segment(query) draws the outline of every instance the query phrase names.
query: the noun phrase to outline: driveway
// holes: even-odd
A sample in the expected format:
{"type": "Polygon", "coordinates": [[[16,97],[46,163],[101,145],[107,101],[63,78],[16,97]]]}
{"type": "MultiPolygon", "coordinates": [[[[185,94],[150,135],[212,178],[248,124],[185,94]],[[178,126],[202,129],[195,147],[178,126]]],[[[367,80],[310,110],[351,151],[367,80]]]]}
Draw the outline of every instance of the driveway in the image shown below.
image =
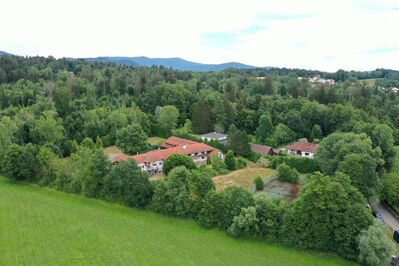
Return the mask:
{"type": "Polygon", "coordinates": [[[371,205],[372,209],[380,212],[386,224],[387,224],[394,230],[399,230],[399,221],[384,205],[379,202],[377,202],[372,204],[371,205]]]}

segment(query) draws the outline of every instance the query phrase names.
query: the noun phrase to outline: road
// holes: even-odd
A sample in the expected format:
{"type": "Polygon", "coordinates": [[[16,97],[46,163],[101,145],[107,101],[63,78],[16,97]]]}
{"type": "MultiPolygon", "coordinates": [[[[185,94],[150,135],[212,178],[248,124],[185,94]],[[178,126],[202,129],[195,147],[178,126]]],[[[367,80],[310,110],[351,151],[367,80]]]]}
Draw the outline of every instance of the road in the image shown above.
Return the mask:
{"type": "Polygon", "coordinates": [[[391,213],[384,205],[379,202],[377,202],[372,204],[371,205],[372,209],[380,212],[386,224],[387,224],[394,230],[399,230],[399,220],[393,215],[391,213]]]}

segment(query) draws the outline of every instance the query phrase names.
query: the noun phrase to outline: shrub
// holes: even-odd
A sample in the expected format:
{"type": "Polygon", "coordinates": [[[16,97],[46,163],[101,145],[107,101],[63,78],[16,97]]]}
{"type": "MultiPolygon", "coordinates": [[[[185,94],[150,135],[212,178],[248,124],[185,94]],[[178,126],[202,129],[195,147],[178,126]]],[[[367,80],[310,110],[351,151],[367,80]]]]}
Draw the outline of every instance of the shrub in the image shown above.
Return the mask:
{"type": "Polygon", "coordinates": [[[238,157],[236,161],[236,167],[237,169],[241,169],[247,167],[247,163],[246,159],[242,158],[243,157],[238,157]]]}
{"type": "Polygon", "coordinates": [[[229,150],[226,155],[225,158],[225,163],[227,167],[227,169],[231,171],[236,169],[236,161],[234,157],[234,153],[230,150],[229,150]]]}
{"type": "Polygon", "coordinates": [[[264,188],[264,183],[261,177],[259,176],[257,176],[254,180],[255,188],[257,191],[265,189],[264,188]]]}
{"type": "Polygon", "coordinates": [[[211,165],[214,170],[219,174],[223,172],[228,172],[227,167],[224,161],[216,154],[212,154],[211,159],[211,165]]]}
{"type": "Polygon", "coordinates": [[[252,206],[251,207],[243,208],[238,216],[234,216],[233,223],[229,228],[227,232],[233,236],[237,236],[246,237],[256,235],[259,230],[259,224],[258,226],[259,221],[256,215],[256,208],[252,206]]]}
{"type": "Polygon", "coordinates": [[[286,164],[284,162],[277,167],[277,179],[284,182],[297,183],[299,176],[297,171],[286,164]]]}
{"type": "Polygon", "coordinates": [[[264,157],[260,157],[256,163],[257,166],[264,168],[268,168],[269,166],[269,161],[268,159],[264,157]]]}
{"type": "Polygon", "coordinates": [[[170,156],[164,161],[163,167],[163,171],[166,175],[174,168],[178,166],[183,166],[190,170],[192,169],[196,169],[197,167],[193,160],[188,156],[186,155],[176,154],[174,154],[170,156]]]}

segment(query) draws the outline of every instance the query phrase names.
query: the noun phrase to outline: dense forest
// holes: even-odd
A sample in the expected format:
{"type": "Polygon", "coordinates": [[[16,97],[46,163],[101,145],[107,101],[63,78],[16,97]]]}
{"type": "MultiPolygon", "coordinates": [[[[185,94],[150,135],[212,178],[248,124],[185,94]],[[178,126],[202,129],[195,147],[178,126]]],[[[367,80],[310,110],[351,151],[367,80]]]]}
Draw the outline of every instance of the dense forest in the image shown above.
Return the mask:
{"type": "MultiPolygon", "coordinates": [[[[382,195],[394,205],[399,203],[393,190],[398,187],[399,177],[391,172],[394,162],[394,144],[399,145],[399,95],[388,88],[399,87],[399,71],[379,69],[370,72],[340,71],[333,73],[295,69],[262,69],[242,70],[230,69],[218,72],[198,72],[178,71],[161,67],[132,67],[108,63],[38,57],[0,56],[0,172],[13,179],[29,181],[70,192],[117,202],[136,207],[145,207],[164,214],[196,219],[202,226],[219,228],[235,236],[252,237],[281,242],[302,248],[334,252],[350,259],[358,259],[367,264],[367,255],[363,255],[369,234],[381,235],[379,230],[373,228],[371,215],[365,207],[367,200],[382,195]],[[103,151],[103,147],[117,145],[132,154],[152,149],[145,141],[148,136],[168,137],[172,135],[187,136],[212,131],[227,132],[232,140],[222,151],[232,150],[224,162],[212,162],[213,166],[226,163],[225,168],[234,169],[235,157],[257,161],[260,156],[254,156],[247,146],[249,141],[279,148],[303,137],[321,144],[312,169],[321,170],[315,173],[309,169],[309,180],[294,203],[277,202],[254,196],[243,188],[231,188],[216,193],[210,177],[212,173],[204,168],[176,167],[169,172],[166,181],[150,182],[146,173],[141,172],[133,160],[112,166],[103,151]],[[311,77],[315,75],[336,80],[336,85],[315,84],[297,77],[311,77]],[[357,244],[359,234],[365,243],[357,244]]],[[[279,169],[289,172],[285,164],[279,169]]]]}

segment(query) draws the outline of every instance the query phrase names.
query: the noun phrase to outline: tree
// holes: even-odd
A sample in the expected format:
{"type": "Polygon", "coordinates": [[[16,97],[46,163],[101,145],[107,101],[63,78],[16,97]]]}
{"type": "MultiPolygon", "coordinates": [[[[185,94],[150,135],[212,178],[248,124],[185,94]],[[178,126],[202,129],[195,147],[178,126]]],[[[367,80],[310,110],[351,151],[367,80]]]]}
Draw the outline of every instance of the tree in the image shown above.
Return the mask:
{"type": "Polygon", "coordinates": [[[88,161],[87,169],[85,169],[84,179],[82,181],[82,194],[87,196],[96,198],[101,197],[101,193],[103,188],[105,176],[110,172],[111,168],[111,163],[106,155],[102,149],[96,149],[90,157],[88,161]]]}
{"type": "Polygon", "coordinates": [[[273,131],[273,125],[269,114],[264,114],[260,117],[259,121],[259,125],[256,131],[256,136],[258,141],[262,143],[266,143],[266,140],[272,135],[273,131]]]}
{"type": "Polygon", "coordinates": [[[259,176],[257,176],[254,180],[255,188],[257,191],[265,189],[264,188],[264,184],[263,179],[259,176]]]}
{"type": "Polygon", "coordinates": [[[296,134],[290,128],[285,125],[280,123],[280,124],[277,125],[273,134],[271,138],[273,142],[274,142],[278,145],[281,145],[289,143],[295,140],[296,138],[296,134]]]}
{"type": "Polygon", "coordinates": [[[346,258],[353,259],[358,257],[358,250],[356,238],[362,230],[367,229],[372,223],[373,219],[367,208],[365,207],[366,201],[361,193],[351,185],[348,177],[342,175],[336,176],[325,176],[320,173],[309,176],[307,184],[302,189],[298,197],[284,215],[284,224],[282,228],[283,238],[287,243],[295,245],[301,248],[309,248],[324,251],[335,252],[346,258]]]}
{"type": "Polygon", "coordinates": [[[376,172],[376,168],[377,166],[374,160],[367,154],[349,154],[343,158],[343,160],[338,164],[338,168],[337,170],[349,176],[352,184],[356,187],[368,198],[372,196],[375,192],[378,187],[378,180],[376,172]]]}
{"type": "Polygon", "coordinates": [[[157,120],[158,123],[161,131],[161,136],[167,137],[171,135],[173,130],[176,128],[179,115],[179,111],[178,110],[175,106],[171,105],[167,105],[162,107],[158,109],[158,112],[156,112],[157,120]]]}
{"type": "Polygon", "coordinates": [[[395,252],[395,247],[391,240],[387,238],[379,223],[375,223],[366,230],[362,231],[359,237],[359,254],[358,261],[364,265],[373,266],[387,266],[391,265],[391,257],[395,252]]]}
{"type": "Polygon", "coordinates": [[[62,125],[56,119],[54,112],[45,112],[43,116],[41,116],[37,121],[36,119],[33,127],[30,132],[32,141],[36,144],[42,145],[48,143],[52,144],[58,147],[65,138],[64,133],[64,129],[62,125]]]}
{"type": "Polygon", "coordinates": [[[382,185],[381,198],[386,201],[392,206],[397,207],[399,207],[399,192],[398,194],[399,188],[399,175],[391,173],[391,174],[386,175],[382,180],[382,185]]]}
{"type": "Polygon", "coordinates": [[[192,125],[194,133],[200,134],[207,133],[213,130],[214,125],[213,124],[212,114],[211,109],[207,101],[203,100],[199,100],[195,105],[193,109],[192,116],[192,125]]]}
{"type": "Polygon", "coordinates": [[[243,131],[241,131],[237,129],[233,130],[229,130],[229,134],[228,143],[227,145],[229,149],[233,151],[235,155],[239,156],[248,157],[251,155],[251,151],[249,143],[249,138],[247,134],[243,131]]]}
{"type": "Polygon", "coordinates": [[[331,175],[338,169],[339,163],[343,161],[345,157],[351,154],[362,154],[367,155],[374,160],[377,165],[380,165],[384,162],[381,158],[381,151],[379,148],[373,149],[371,140],[366,134],[344,133],[333,133],[328,136],[322,140],[315,156],[315,159],[319,165],[323,173],[331,175]]]}
{"type": "Polygon", "coordinates": [[[147,136],[139,124],[133,124],[121,129],[117,131],[116,144],[125,153],[132,155],[143,152],[148,151],[149,145],[147,142],[147,136]]]}
{"type": "Polygon", "coordinates": [[[277,176],[278,180],[285,182],[293,183],[297,183],[299,179],[299,177],[298,172],[293,168],[284,163],[281,163],[277,168],[277,176]]]}
{"type": "Polygon", "coordinates": [[[225,158],[225,163],[227,167],[227,169],[231,171],[236,169],[236,161],[234,157],[234,153],[230,150],[226,153],[225,158]]]}
{"type": "Polygon", "coordinates": [[[163,171],[166,176],[173,168],[174,168],[178,166],[183,166],[190,170],[192,169],[196,169],[196,165],[192,159],[189,156],[185,155],[177,154],[173,154],[166,159],[163,164],[163,171]]]}
{"type": "Polygon", "coordinates": [[[217,227],[223,230],[225,230],[230,227],[233,222],[234,217],[240,213],[241,208],[245,208],[253,205],[253,198],[251,193],[247,190],[243,188],[232,186],[234,187],[229,187],[222,191],[217,193],[212,190],[205,196],[204,202],[199,217],[199,221],[203,226],[210,227],[217,227]]]}
{"type": "Polygon", "coordinates": [[[229,172],[225,169],[227,169],[227,167],[224,161],[215,153],[211,155],[211,163],[212,169],[216,171],[218,173],[223,173],[224,171],[229,172]]]}
{"type": "Polygon", "coordinates": [[[259,230],[259,224],[258,226],[259,221],[256,215],[256,208],[252,206],[250,207],[244,208],[241,210],[239,215],[234,217],[232,225],[228,228],[228,233],[234,236],[241,236],[243,237],[256,235],[259,230]]]}
{"type": "Polygon", "coordinates": [[[318,139],[320,140],[322,138],[323,134],[320,126],[315,124],[312,129],[310,135],[310,137],[309,137],[311,141],[315,141],[313,140],[318,139]]]}
{"type": "Polygon", "coordinates": [[[130,159],[126,161],[123,161],[113,167],[109,174],[105,176],[104,183],[104,190],[103,194],[104,198],[110,201],[114,201],[132,207],[145,207],[150,202],[153,192],[153,188],[148,178],[148,174],[141,171],[134,160],[130,159]]]}
{"type": "Polygon", "coordinates": [[[393,158],[395,157],[394,144],[393,132],[391,128],[387,125],[381,124],[382,125],[377,125],[374,129],[372,133],[372,139],[373,143],[376,146],[380,147],[382,155],[382,157],[384,160],[384,166],[388,171],[392,168],[393,164],[393,158]]]}

